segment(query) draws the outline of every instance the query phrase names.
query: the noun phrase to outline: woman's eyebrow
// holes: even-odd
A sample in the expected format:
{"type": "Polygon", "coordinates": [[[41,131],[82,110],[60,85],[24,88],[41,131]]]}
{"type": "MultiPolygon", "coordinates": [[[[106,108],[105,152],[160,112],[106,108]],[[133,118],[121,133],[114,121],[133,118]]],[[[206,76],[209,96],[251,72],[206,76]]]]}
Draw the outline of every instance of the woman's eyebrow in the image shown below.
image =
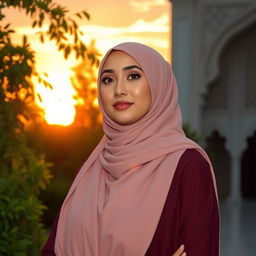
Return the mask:
{"type": "MultiPolygon", "coordinates": [[[[126,71],[131,69],[136,68],[142,71],[143,71],[139,66],[135,65],[130,65],[132,66],[127,66],[122,68],[123,71],[126,71]]],[[[101,75],[105,73],[114,73],[115,72],[114,69],[106,69],[102,71],[101,74],[101,75]]]]}
{"type": "Polygon", "coordinates": [[[114,73],[114,70],[112,69],[106,69],[102,71],[101,74],[101,75],[105,73],[114,73]]]}
{"type": "Polygon", "coordinates": [[[127,71],[125,70],[129,70],[135,68],[136,68],[142,71],[143,71],[139,66],[135,65],[130,65],[132,66],[127,66],[122,68],[122,70],[127,71]]]}

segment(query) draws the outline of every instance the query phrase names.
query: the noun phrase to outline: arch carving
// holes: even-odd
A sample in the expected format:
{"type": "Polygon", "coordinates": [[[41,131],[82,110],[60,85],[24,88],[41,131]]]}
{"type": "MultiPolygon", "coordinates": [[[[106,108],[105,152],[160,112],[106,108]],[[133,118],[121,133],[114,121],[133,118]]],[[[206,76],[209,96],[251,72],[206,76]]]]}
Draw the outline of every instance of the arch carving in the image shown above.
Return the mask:
{"type": "MultiPolygon", "coordinates": [[[[239,4],[232,6],[228,5],[222,6],[224,5],[207,5],[207,9],[209,13],[207,14],[203,14],[203,20],[204,26],[202,36],[203,34],[203,68],[204,66],[203,79],[204,89],[203,94],[207,89],[207,85],[216,79],[220,72],[220,59],[222,51],[229,41],[235,36],[241,32],[255,22],[256,22],[256,4],[246,3],[248,4],[239,4]],[[211,21],[215,19],[215,17],[217,21],[211,21]]],[[[204,12],[207,12],[204,8],[206,8],[206,6],[203,7],[204,12]]]]}

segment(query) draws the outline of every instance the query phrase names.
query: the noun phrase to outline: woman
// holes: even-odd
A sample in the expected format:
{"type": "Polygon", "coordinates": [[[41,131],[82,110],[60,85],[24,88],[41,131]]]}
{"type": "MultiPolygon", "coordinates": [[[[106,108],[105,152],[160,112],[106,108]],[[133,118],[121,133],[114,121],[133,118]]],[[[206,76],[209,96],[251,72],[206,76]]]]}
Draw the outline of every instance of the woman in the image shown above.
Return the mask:
{"type": "Polygon", "coordinates": [[[151,48],[138,43],[123,43],[109,50],[102,61],[98,77],[99,105],[103,115],[103,127],[105,135],[81,169],[75,179],[62,206],[59,216],[56,220],[48,240],[41,255],[74,256],[169,256],[173,255],[206,256],[219,256],[219,218],[217,194],[213,171],[209,160],[205,152],[194,142],[186,138],[182,130],[181,114],[178,102],[178,95],[176,82],[170,65],[164,60],[160,54],[151,48]]]}

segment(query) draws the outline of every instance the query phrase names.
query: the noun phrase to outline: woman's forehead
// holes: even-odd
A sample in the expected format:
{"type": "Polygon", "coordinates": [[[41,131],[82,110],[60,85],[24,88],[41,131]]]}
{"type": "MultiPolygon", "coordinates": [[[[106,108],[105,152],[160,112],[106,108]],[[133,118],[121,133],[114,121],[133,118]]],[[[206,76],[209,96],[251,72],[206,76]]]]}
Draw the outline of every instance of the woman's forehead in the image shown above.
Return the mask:
{"type": "Polygon", "coordinates": [[[102,69],[106,68],[107,67],[123,67],[123,65],[135,65],[139,67],[141,67],[140,63],[132,56],[130,54],[120,50],[112,50],[106,57],[104,60],[104,62],[102,65],[102,69]]]}

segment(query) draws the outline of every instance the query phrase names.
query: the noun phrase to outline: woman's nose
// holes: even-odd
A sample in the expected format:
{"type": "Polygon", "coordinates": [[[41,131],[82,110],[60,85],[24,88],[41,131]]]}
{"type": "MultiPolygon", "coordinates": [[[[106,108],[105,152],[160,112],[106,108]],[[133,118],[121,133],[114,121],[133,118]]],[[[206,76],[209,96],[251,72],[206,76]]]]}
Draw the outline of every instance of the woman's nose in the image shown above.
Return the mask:
{"type": "Polygon", "coordinates": [[[125,84],[123,84],[125,83],[121,81],[117,81],[115,88],[115,95],[118,96],[127,95],[127,89],[125,84]]]}

